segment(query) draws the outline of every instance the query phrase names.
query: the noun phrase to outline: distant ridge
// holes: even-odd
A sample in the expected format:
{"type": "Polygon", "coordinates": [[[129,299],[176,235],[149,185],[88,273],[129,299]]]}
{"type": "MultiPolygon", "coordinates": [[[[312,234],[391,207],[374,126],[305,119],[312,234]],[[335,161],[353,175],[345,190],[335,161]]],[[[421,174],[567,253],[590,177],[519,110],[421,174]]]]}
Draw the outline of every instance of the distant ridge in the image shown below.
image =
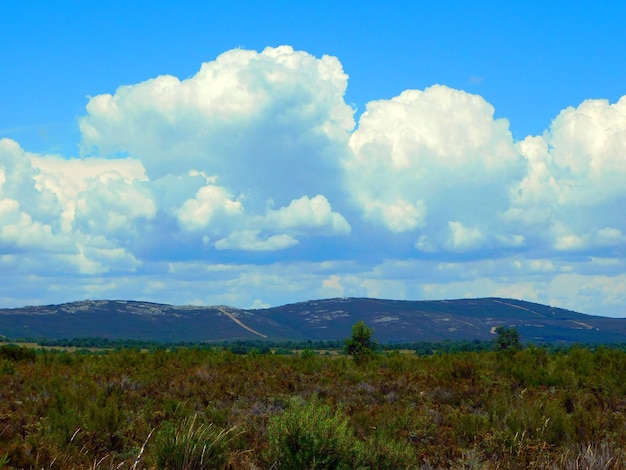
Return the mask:
{"type": "Polygon", "coordinates": [[[493,337],[493,330],[500,325],[516,327],[524,341],[539,343],[607,343],[626,342],[626,319],[591,316],[564,309],[514,299],[492,298],[427,301],[408,301],[362,298],[335,298],[302,302],[266,309],[246,310],[225,306],[180,306],[138,301],[110,300],[80,301],[57,305],[35,306],[0,310],[0,335],[8,338],[67,339],[82,337],[149,340],[169,342],[267,339],[293,341],[342,339],[349,336],[353,323],[362,320],[375,329],[375,337],[382,342],[402,342],[460,340],[487,340],[493,337]]]}

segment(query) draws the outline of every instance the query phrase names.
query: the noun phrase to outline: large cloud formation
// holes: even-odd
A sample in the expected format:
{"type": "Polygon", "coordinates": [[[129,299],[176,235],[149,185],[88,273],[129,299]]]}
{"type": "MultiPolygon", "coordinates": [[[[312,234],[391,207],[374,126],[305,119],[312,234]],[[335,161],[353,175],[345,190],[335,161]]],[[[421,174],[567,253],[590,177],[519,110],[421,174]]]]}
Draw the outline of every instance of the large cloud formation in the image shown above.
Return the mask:
{"type": "Polygon", "coordinates": [[[382,223],[392,232],[412,231],[420,234],[415,246],[422,251],[466,251],[518,242],[519,235],[498,222],[498,216],[508,208],[510,188],[522,179],[526,170],[526,161],[516,152],[506,120],[493,120],[494,108],[480,97],[441,86],[434,86],[423,91],[409,90],[390,100],[371,102],[360,119],[358,129],[352,134],[350,142],[354,156],[348,163],[350,191],[368,219],[382,223]]]}
{"type": "Polygon", "coordinates": [[[626,96],[615,104],[592,99],[560,112],[543,135],[513,141],[507,120],[494,118],[494,108],[480,96],[438,85],[422,90],[408,90],[390,99],[370,102],[355,124],[354,111],[344,100],[348,79],[337,57],[320,57],[283,46],[258,52],[238,49],[226,52],[187,79],[162,76],[90,98],[80,123],[81,158],[28,153],[12,140],[0,139],[0,272],[6,281],[0,289],[0,301],[7,306],[91,297],[143,298],[176,303],[228,303],[241,306],[274,304],[317,297],[356,295],[417,299],[491,295],[520,297],[599,314],[626,315],[626,282],[624,256],[626,242],[626,96]]]}
{"type": "Polygon", "coordinates": [[[611,255],[614,250],[620,251],[624,247],[626,231],[626,219],[623,214],[626,203],[626,187],[623,183],[626,172],[626,96],[613,105],[604,100],[587,100],[577,108],[568,108],[559,114],[543,137],[529,137],[519,143],[519,150],[529,161],[529,172],[516,190],[507,217],[522,225],[538,239],[546,239],[555,250],[611,255]]]}

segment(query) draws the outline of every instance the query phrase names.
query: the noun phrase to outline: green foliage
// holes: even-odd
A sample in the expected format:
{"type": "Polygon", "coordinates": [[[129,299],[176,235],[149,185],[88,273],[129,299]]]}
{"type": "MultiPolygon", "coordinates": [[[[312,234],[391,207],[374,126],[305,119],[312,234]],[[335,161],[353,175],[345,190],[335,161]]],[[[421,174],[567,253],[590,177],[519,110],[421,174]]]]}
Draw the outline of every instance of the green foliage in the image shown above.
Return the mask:
{"type": "Polygon", "coordinates": [[[85,412],[85,417],[84,421],[91,430],[100,432],[104,431],[108,436],[114,436],[120,429],[123,423],[123,416],[121,404],[121,388],[115,384],[111,384],[99,392],[95,401],[90,403],[85,412]]]}
{"type": "Polygon", "coordinates": [[[0,375],[11,375],[15,374],[16,370],[14,362],[12,361],[7,360],[0,357],[0,375]]]}
{"type": "Polygon", "coordinates": [[[522,347],[518,331],[514,328],[507,328],[503,326],[499,326],[494,330],[497,336],[494,340],[494,346],[497,351],[519,351],[522,347]]]}
{"type": "MultiPolygon", "coordinates": [[[[49,339],[31,340],[42,347],[74,348],[93,353],[95,349],[109,350],[132,349],[153,351],[157,350],[196,349],[209,350],[234,349],[239,353],[244,354],[253,349],[265,352],[269,350],[274,350],[274,354],[288,354],[306,349],[329,351],[345,350],[345,340],[290,341],[276,340],[243,340],[212,342],[174,342],[110,339],[84,337],[86,338],[62,339],[55,340],[49,339]]],[[[419,355],[423,356],[428,355],[449,353],[490,351],[494,349],[494,341],[484,341],[476,340],[458,340],[403,342],[392,342],[379,344],[379,348],[386,351],[397,350],[413,350],[419,355]]],[[[577,346],[594,351],[599,348],[622,351],[626,351],[626,343],[571,345],[551,343],[539,345],[551,353],[566,352],[577,346]]],[[[0,342],[8,342],[8,339],[0,337],[0,342]]]]}
{"type": "Polygon", "coordinates": [[[293,399],[286,410],[272,417],[268,425],[269,455],[273,468],[293,470],[306,469],[365,469],[394,470],[400,468],[410,468],[417,460],[416,454],[412,446],[407,442],[398,441],[384,433],[377,433],[362,441],[357,438],[347,416],[343,413],[322,402],[319,398],[315,397],[306,403],[300,399],[293,399]]]}
{"type": "Polygon", "coordinates": [[[35,360],[36,355],[35,351],[31,348],[16,346],[18,345],[9,344],[0,346],[0,358],[4,358],[8,360],[17,361],[31,361],[35,360]]]}
{"type": "Polygon", "coordinates": [[[345,346],[344,351],[348,354],[352,355],[356,363],[358,364],[370,358],[375,352],[377,348],[377,344],[373,339],[373,330],[362,321],[359,321],[352,326],[352,332],[351,337],[345,340],[345,346]]]}
{"type": "Polygon", "coordinates": [[[577,462],[609,462],[615,468],[624,468],[626,441],[626,380],[626,352],[620,349],[582,347],[551,349],[532,346],[504,354],[494,351],[462,352],[475,344],[459,346],[445,341],[424,357],[398,350],[369,355],[366,365],[355,367],[352,358],[344,354],[320,354],[313,342],[299,354],[236,354],[221,347],[115,349],[90,353],[41,349],[33,360],[0,359],[0,429],[0,458],[6,459],[5,468],[131,468],[140,454],[139,468],[162,468],[188,462],[225,430],[236,426],[244,432],[227,435],[213,447],[223,449],[210,468],[225,466],[230,469],[270,468],[279,460],[289,469],[289,454],[301,455],[299,463],[320,451],[311,468],[323,468],[329,447],[334,458],[327,466],[370,469],[425,468],[571,468],[577,462]]]}
{"type": "Polygon", "coordinates": [[[417,456],[414,448],[409,441],[399,441],[385,434],[377,434],[369,438],[364,442],[359,441],[356,446],[358,453],[356,461],[365,468],[380,470],[391,470],[415,468],[420,468],[417,464],[417,456]]]}
{"type": "Polygon", "coordinates": [[[315,357],[316,353],[312,350],[307,348],[302,351],[301,350],[300,357],[303,359],[310,359],[314,357],[315,357]]]}
{"type": "Polygon", "coordinates": [[[356,446],[356,439],[346,417],[338,411],[334,411],[330,406],[322,403],[318,399],[314,398],[308,402],[302,402],[298,400],[292,400],[289,407],[283,412],[272,417],[268,425],[269,455],[275,462],[273,468],[292,470],[325,469],[350,469],[355,468],[356,446]]]}
{"type": "Polygon", "coordinates": [[[156,452],[156,460],[158,468],[170,470],[188,470],[215,469],[224,468],[227,462],[229,454],[229,444],[232,439],[234,428],[217,430],[212,424],[197,423],[197,415],[190,419],[186,419],[178,426],[166,422],[155,438],[156,452]]]}

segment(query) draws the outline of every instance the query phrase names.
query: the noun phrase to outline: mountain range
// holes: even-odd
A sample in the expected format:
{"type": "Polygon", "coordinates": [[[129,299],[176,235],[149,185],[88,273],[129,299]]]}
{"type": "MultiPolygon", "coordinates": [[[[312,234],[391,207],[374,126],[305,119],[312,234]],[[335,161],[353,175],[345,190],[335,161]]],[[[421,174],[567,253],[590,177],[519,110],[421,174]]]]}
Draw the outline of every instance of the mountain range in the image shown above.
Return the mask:
{"type": "Polygon", "coordinates": [[[86,337],[172,342],[232,341],[265,339],[279,341],[334,340],[349,337],[353,323],[362,320],[373,328],[377,340],[383,343],[454,340],[491,340],[497,326],[515,327],[524,342],[543,343],[609,343],[626,342],[626,318],[611,318],[588,315],[550,306],[513,299],[488,298],[429,301],[407,301],[364,298],[334,298],[302,302],[266,309],[239,309],[227,306],[179,306],[137,301],[109,300],[88,300],[55,305],[0,309],[0,335],[6,338],[67,339],[86,337]]]}

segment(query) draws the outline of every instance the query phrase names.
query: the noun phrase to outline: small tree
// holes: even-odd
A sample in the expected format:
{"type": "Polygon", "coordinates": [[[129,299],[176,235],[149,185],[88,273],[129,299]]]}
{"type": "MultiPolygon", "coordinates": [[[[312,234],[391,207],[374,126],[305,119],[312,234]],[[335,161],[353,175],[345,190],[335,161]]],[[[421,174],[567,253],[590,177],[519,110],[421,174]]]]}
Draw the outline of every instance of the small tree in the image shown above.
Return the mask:
{"type": "Polygon", "coordinates": [[[373,329],[369,327],[362,321],[358,321],[352,328],[352,333],[351,337],[345,340],[345,345],[344,349],[346,353],[352,355],[357,364],[362,362],[373,355],[377,348],[377,343],[372,339],[373,333],[373,329]]]}
{"type": "Polygon", "coordinates": [[[517,351],[523,348],[520,339],[517,329],[513,327],[509,328],[503,326],[499,326],[494,330],[497,336],[494,340],[494,345],[496,350],[501,351],[517,351]]]}

